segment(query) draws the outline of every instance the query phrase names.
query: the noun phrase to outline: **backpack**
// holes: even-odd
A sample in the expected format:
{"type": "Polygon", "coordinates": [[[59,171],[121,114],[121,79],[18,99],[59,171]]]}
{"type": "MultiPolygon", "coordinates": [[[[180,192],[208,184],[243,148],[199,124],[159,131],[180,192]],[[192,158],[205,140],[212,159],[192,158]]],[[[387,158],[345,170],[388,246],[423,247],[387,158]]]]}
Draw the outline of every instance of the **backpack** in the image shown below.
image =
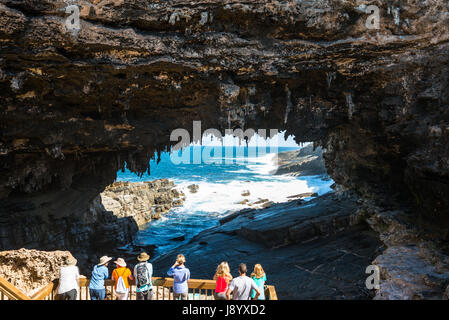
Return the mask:
{"type": "MultiPolygon", "coordinates": [[[[118,293],[126,293],[127,291],[127,290],[123,277],[123,273],[121,277],[120,275],[117,282],[116,290],[114,290],[118,293]]],[[[125,271],[123,272],[126,272],[126,268],[125,271]]]]}
{"type": "Polygon", "coordinates": [[[150,279],[149,278],[149,273],[147,268],[146,263],[141,263],[137,265],[136,270],[136,274],[137,286],[140,288],[151,283],[150,279]]]}

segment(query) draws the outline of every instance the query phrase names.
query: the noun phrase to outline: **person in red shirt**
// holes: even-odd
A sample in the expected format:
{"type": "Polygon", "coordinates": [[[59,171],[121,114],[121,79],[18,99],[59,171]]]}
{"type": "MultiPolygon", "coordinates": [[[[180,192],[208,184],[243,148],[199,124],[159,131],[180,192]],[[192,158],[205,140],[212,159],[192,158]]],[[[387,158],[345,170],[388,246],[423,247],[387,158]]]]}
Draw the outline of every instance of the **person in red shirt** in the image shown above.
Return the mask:
{"type": "Polygon", "coordinates": [[[117,261],[114,261],[117,267],[112,273],[112,278],[115,282],[114,288],[116,292],[117,300],[127,300],[129,292],[129,284],[128,280],[134,280],[130,269],[126,267],[126,263],[123,258],[118,258],[117,261]],[[123,280],[123,286],[118,282],[121,277],[123,280]]]}
{"type": "Polygon", "coordinates": [[[213,280],[216,280],[216,287],[214,293],[214,299],[217,300],[227,300],[226,296],[226,292],[229,284],[233,277],[232,276],[230,272],[230,268],[227,262],[223,262],[218,265],[215,275],[214,274],[213,280]]]}

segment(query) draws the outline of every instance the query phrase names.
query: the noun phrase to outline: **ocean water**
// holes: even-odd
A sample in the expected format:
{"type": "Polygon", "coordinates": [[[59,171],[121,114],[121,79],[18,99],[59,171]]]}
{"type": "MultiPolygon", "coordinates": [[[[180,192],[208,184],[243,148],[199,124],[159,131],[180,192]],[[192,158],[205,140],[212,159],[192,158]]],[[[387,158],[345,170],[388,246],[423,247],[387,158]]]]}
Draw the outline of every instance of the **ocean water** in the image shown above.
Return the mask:
{"type": "MultiPolygon", "coordinates": [[[[117,181],[125,181],[136,182],[167,178],[175,182],[178,190],[182,190],[187,195],[183,206],[174,208],[159,220],[150,222],[144,230],[139,231],[134,242],[138,245],[157,245],[156,256],[189,241],[193,237],[201,231],[219,224],[218,220],[233,211],[250,207],[237,203],[247,198],[250,203],[262,199],[268,199],[274,202],[288,202],[288,196],[306,192],[316,192],[320,195],[333,190],[329,187],[334,183],[329,177],[318,176],[296,177],[271,174],[276,169],[275,158],[277,153],[299,149],[299,147],[282,147],[272,150],[266,148],[256,150],[246,147],[225,147],[219,152],[209,152],[216,163],[193,163],[194,157],[205,151],[203,147],[190,147],[183,150],[191,157],[183,158],[190,163],[175,164],[179,158],[175,157],[168,152],[162,153],[160,163],[155,159],[150,162],[151,172],[140,177],[128,171],[118,173],[117,181]],[[200,187],[196,193],[191,193],[187,187],[192,184],[196,184],[200,187]],[[184,241],[171,240],[182,236],[186,237],[184,241]],[[242,196],[242,191],[250,191],[250,196],[242,196]]],[[[182,156],[181,151],[178,151],[177,156],[182,156]]]]}

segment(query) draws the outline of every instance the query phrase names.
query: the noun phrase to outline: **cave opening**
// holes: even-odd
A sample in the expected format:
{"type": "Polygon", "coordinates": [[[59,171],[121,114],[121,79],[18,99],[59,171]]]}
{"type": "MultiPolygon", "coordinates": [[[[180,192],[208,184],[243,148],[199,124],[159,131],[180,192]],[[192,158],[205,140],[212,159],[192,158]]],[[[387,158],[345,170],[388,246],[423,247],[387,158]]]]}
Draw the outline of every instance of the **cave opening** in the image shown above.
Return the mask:
{"type": "Polygon", "coordinates": [[[199,141],[195,141],[186,146],[179,147],[175,146],[166,151],[156,153],[149,163],[150,170],[141,175],[134,173],[128,169],[117,171],[117,180],[102,193],[101,198],[106,210],[111,210],[118,216],[125,214],[131,215],[135,209],[130,203],[140,202],[139,194],[147,192],[145,200],[151,202],[145,208],[148,212],[140,212],[139,223],[140,230],[133,242],[122,247],[123,251],[134,247],[143,248],[151,248],[152,253],[157,257],[190,241],[199,233],[220,224],[220,220],[231,214],[246,210],[259,210],[269,208],[276,204],[294,202],[300,205],[329,192],[333,192],[334,182],[327,174],[322,154],[324,150],[310,142],[296,144],[295,137],[282,131],[267,137],[257,133],[246,139],[230,134],[218,137],[206,130],[199,141]]]}

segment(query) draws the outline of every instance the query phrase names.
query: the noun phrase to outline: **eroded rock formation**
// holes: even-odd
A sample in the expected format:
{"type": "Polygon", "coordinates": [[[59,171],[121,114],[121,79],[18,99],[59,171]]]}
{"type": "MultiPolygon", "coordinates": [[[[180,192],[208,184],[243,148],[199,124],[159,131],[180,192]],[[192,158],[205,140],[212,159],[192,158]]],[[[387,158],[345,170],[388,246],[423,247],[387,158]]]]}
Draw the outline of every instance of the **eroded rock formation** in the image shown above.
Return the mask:
{"type": "Polygon", "coordinates": [[[136,222],[138,227],[142,228],[147,224],[154,219],[160,219],[161,215],[168,212],[173,206],[181,206],[185,197],[183,192],[174,188],[174,182],[166,179],[159,179],[161,180],[147,181],[142,183],[116,182],[109,186],[100,195],[100,200],[102,204],[107,211],[112,211],[116,217],[120,218],[127,217],[132,217],[136,222]]]}
{"type": "Polygon", "coordinates": [[[324,157],[328,173],[339,185],[357,192],[363,199],[371,199],[385,211],[398,208],[423,237],[443,248],[448,239],[449,211],[449,41],[449,4],[446,0],[414,1],[336,1],[282,1],[260,0],[243,2],[215,0],[127,1],[0,0],[0,199],[0,248],[21,246],[31,238],[33,246],[71,247],[79,243],[67,243],[67,234],[74,232],[80,235],[81,243],[86,239],[76,221],[93,219],[88,205],[115,179],[117,170],[127,167],[138,174],[148,170],[148,159],[171,144],[170,133],[175,128],[191,129],[193,120],[201,120],[203,129],[211,127],[223,130],[230,127],[286,129],[299,142],[313,141],[325,149],[324,157]],[[71,32],[65,26],[67,4],[78,4],[81,18],[79,32],[71,32]],[[368,16],[364,9],[369,3],[380,7],[381,19],[379,30],[367,29],[365,23],[368,16]],[[63,242],[46,240],[46,233],[38,231],[41,219],[50,219],[63,242]],[[26,233],[31,237],[15,236],[26,233]]]}
{"type": "Polygon", "coordinates": [[[60,267],[66,265],[67,258],[73,257],[69,251],[42,251],[34,250],[20,249],[18,250],[0,252],[0,276],[29,296],[55,279],[59,278],[60,267]]]}

